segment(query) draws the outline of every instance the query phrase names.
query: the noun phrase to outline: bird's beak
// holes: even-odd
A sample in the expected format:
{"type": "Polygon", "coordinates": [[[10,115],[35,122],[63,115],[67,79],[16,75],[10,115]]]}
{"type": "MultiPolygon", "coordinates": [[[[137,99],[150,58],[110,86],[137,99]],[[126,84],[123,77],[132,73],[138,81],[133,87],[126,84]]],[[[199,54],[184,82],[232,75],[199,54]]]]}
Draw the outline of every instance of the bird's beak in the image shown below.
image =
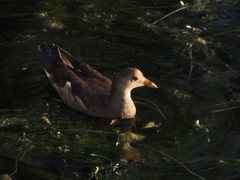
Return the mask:
{"type": "Polygon", "coordinates": [[[146,78],[145,79],[143,82],[144,86],[146,86],[151,88],[158,89],[157,85],[151,81],[146,78]]]}

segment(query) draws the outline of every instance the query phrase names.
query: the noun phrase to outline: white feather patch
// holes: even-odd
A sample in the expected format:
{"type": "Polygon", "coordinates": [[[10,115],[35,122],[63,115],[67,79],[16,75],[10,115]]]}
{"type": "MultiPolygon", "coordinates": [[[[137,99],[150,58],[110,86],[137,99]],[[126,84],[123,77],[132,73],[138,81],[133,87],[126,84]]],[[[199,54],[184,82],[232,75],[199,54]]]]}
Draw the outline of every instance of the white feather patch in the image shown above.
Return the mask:
{"type": "Polygon", "coordinates": [[[77,96],[75,96],[75,97],[77,101],[80,105],[85,107],[86,110],[86,106],[84,105],[82,100],[77,96]]]}
{"type": "Polygon", "coordinates": [[[82,101],[78,96],[73,96],[72,91],[71,82],[69,81],[67,81],[63,87],[58,86],[55,82],[53,85],[57,91],[63,101],[67,104],[75,109],[82,111],[87,111],[87,109],[83,102],[82,101]]]}
{"type": "Polygon", "coordinates": [[[49,79],[51,78],[51,76],[44,68],[44,70],[46,74],[49,79]]]}

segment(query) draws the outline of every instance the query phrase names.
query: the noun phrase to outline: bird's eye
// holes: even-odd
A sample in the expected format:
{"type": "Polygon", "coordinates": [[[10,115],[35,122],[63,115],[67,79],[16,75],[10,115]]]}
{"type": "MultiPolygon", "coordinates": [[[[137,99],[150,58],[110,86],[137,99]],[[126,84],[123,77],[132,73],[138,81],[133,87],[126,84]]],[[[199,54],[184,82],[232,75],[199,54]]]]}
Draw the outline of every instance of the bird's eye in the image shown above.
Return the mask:
{"type": "Polygon", "coordinates": [[[132,79],[133,80],[135,81],[139,79],[135,76],[133,76],[132,79]]]}

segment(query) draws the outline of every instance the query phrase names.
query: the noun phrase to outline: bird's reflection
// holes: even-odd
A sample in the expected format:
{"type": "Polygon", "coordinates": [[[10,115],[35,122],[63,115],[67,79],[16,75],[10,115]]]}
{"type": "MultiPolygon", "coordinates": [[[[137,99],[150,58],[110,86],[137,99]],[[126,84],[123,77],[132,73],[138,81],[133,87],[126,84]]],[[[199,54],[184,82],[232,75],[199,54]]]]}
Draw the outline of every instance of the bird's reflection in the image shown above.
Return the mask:
{"type": "Polygon", "coordinates": [[[132,143],[137,142],[138,142],[144,139],[144,136],[136,133],[132,132],[132,130],[135,125],[135,118],[131,118],[133,119],[128,119],[119,121],[121,130],[118,136],[118,145],[120,148],[120,154],[119,158],[130,162],[136,162],[141,160],[142,158],[141,151],[131,146],[132,143]]]}

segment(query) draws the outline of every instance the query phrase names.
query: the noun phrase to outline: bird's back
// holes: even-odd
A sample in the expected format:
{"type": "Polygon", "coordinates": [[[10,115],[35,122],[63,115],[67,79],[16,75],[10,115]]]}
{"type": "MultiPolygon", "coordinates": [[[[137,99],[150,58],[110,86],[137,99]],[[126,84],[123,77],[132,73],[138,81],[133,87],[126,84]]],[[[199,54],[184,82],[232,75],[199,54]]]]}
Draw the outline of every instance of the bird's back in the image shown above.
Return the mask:
{"type": "Polygon", "coordinates": [[[107,102],[107,99],[110,95],[112,81],[100,73],[89,65],[78,59],[74,57],[70,54],[58,46],[54,44],[43,44],[38,46],[36,53],[39,58],[42,65],[51,83],[57,91],[63,101],[67,104],[75,109],[85,112],[90,114],[101,106],[105,106],[107,102]]]}

